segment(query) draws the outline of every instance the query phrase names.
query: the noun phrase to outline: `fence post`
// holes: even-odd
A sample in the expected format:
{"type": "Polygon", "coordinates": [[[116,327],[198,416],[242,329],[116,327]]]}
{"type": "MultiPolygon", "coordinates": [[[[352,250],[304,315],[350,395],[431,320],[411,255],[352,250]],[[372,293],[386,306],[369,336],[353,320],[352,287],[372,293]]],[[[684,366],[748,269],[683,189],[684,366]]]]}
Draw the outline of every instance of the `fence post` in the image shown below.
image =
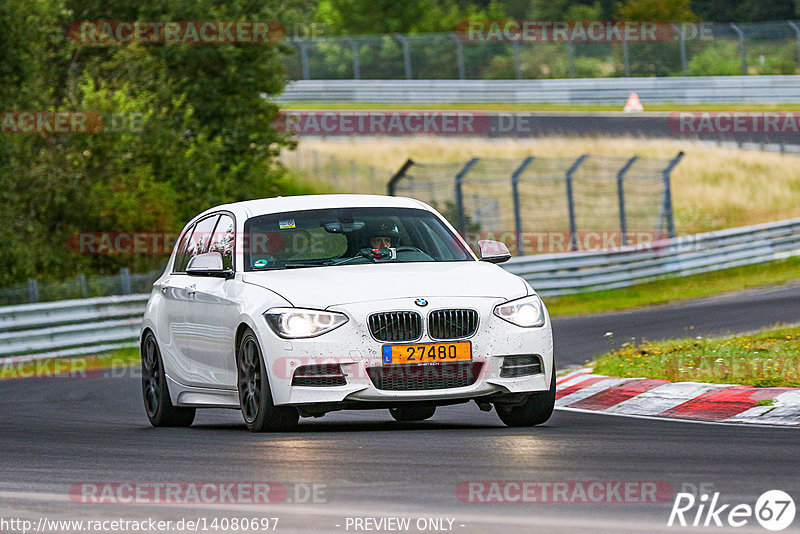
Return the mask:
{"type": "Polygon", "coordinates": [[[127,295],[131,293],[131,286],[130,271],[128,267],[123,267],[120,271],[120,278],[121,292],[123,295],[127,295]]]}
{"type": "Polygon", "coordinates": [[[401,45],[403,56],[404,65],[405,71],[405,75],[407,80],[413,79],[412,73],[412,69],[409,46],[407,38],[401,34],[393,34],[393,36],[401,45]]]}
{"type": "Polygon", "coordinates": [[[676,234],[674,226],[674,220],[671,193],[671,172],[684,156],[684,152],[680,151],[670,162],[662,173],[664,184],[664,200],[663,213],[666,218],[667,228],[667,234],[669,238],[673,238],[676,234]]]}
{"type": "Polygon", "coordinates": [[[797,45],[798,67],[798,72],[800,72],[800,29],[792,20],[786,21],[794,31],[796,36],[797,45]]]}
{"type": "Polygon", "coordinates": [[[29,302],[34,303],[39,302],[39,292],[38,283],[36,279],[28,278],[28,290],[29,302]]]}
{"type": "Polygon", "coordinates": [[[77,282],[79,286],[82,298],[88,298],[88,288],[86,275],[82,273],[77,275],[77,282]]]}
{"type": "Polygon", "coordinates": [[[300,49],[302,70],[303,79],[306,80],[310,79],[310,68],[307,47],[307,43],[303,40],[297,37],[292,38],[293,43],[300,49]]]}
{"type": "Polygon", "coordinates": [[[731,22],[730,27],[737,33],[739,40],[740,55],[741,65],[741,75],[747,75],[746,45],[744,33],[735,23],[731,22]]]}
{"type": "Polygon", "coordinates": [[[577,77],[576,66],[576,61],[574,44],[572,40],[567,40],[566,42],[568,58],[568,67],[569,77],[573,78],[577,77]]]}
{"type": "Polygon", "coordinates": [[[476,157],[471,159],[470,159],[455,177],[455,197],[458,216],[458,230],[463,235],[466,231],[466,218],[463,199],[463,179],[474,165],[481,159],[476,157]]]}
{"type": "Polygon", "coordinates": [[[528,156],[522,163],[511,175],[511,179],[515,227],[517,248],[517,255],[522,255],[523,251],[523,244],[521,211],[521,207],[518,184],[519,184],[519,177],[535,159],[533,156],[528,156]]]}
{"type": "Polygon", "coordinates": [[[454,33],[447,34],[455,41],[456,45],[457,65],[458,69],[459,79],[464,80],[465,78],[465,68],[463,52],[463,44],[460,38],[454,33]]]}
{"type": "Polygon", "coordinates": [[[519,42],[515,40],[512,43],[512,55],[513,63],[515,74],[515,78],[518,80],[522,79],[521,64],[520,54],[519,47],[519,42]]]}
{"type": "Polygon", "coordinates": [[[353,57],[352,61],[353,69],[353,76],[355,80],[360,80],[360,60],[359,55],[358,46],[356,42],[352,37],[346,36],[345,40],[349,43],[353,57]]]}
{"type": "Polygon", "coordinates": [[[622,246],[627,245],[627,228],[625,204],[624,193],[624,176],[635,162],[639,159],[639,156],[634,156],[627,161],[617,174],[617,189],[620,219],[621,241],[622,246]]]}
{"type": "Polygon", "coordinates": [[[682,29],[682,28],[675,24],[672,24],[673,29],[678,33],[679,38],[680,56],[682,72],[684,76],[688,76],[688,66],[686,44],[685,34],[682,29]]]}
{"type": "Polygon", "coordinates": [[[396,185],[399,180],[406,175],[408,170],[414,163],[412,159],[407,159],[407,160],[396,173],[392,176],[387,184],[387,194],[390,196],[395,196],[396,185]]]}
{"type": "Polygon", "coordinates": [[[573,189],[573,176],[574,174],[580,166],[589,156],[588,154],[584,154],[577,159],[567,171],[565,176],[566,180],[567,199],[569,215],[570,235],[570,247],[572,251],[577,251],[578,247],[574,200],[573,189]]]}
{"type": "Polygon", "coordinates": [[[623,39],[621,42],[623,59],[624,71],[625,77],[631,77],[630,61],[629,54],[629,49],[627,40],[623,39]]]}

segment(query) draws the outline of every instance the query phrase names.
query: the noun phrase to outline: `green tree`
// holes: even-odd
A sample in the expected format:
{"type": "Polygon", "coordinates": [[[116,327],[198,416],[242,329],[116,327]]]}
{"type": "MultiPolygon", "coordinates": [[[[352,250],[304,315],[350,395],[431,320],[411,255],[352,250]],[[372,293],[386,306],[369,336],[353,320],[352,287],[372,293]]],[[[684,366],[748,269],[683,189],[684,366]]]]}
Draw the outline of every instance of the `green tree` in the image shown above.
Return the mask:
{"type": "Polygon", "coordinates": [[[122,231],[174,232],[190,217],[211,205],[244,199],[307,191],[308,187],[292,182],[275,160],[281,149],[291,145],[294,140],[272,128],[279,108],[270,97],[282,91],[285,81],[282,63],[283,45],[253,43],[195,44],[125,44],[109,46],[85,46],[69,41],[65,30],[70,22],[85,20],[272,20],[279,18],[288,27],[304,17],[308,0],[291,2],[236,0],[223,3],[212,0],[179,0],[153,3],[119,0],[111,4],[103,0],[7,0],[0,5],[0,71],[4,79],[0,92],[2,110],[82,110],[108,117],[135,118],[136,124],[89,134],[0,134],[0,211],[6,231],[0,249],[4,262],[0,285],[12,284],[31,276],[61,278],[83,272],[117,270],[121,265],[148,270],[164,262],[161,257],[89,256],[74,253],[66,245],[75,232],[122,231]]]}
{"type": "Polygon", "coordinates": [[[617,18],[624,20],[654,20],[676,22],[686,22],[698,20],[696,16],[692,11],[690,0],[625,0],[618,8],[616,12],[617,18]]]}

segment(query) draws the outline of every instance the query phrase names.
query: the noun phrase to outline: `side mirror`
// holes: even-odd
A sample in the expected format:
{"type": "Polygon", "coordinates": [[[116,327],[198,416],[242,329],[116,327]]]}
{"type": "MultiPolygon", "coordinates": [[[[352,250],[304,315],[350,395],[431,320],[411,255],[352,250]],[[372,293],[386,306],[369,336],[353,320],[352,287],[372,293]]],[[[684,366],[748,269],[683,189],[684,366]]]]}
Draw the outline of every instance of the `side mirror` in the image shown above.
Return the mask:
{"type": "Polygon", "coordinates": [[[501,263],[510,259],[511,257],[510,251],[504,243],[498,241],[488,240],[479,240],[478,244],[480,255],[480,260],[492,263],[501,263]]]}
{"type": "Polygon", "coordinates": [[[191,258],[187,266],[187,275],[194,276],[200,276],[219,277],[228,279],[233,278],[234,274],[232,270],[223,268],[223,259],[221,253],[217,252],[210,252],[198,255],[191,258]]]}

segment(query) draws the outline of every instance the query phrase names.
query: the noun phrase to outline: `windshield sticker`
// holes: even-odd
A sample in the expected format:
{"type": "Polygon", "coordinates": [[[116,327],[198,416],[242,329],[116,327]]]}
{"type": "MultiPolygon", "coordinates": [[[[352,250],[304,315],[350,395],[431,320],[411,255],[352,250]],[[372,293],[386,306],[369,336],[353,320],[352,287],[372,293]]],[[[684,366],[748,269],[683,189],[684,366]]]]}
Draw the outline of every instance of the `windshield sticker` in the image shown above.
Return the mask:
{"type": "Polygon", "coordinates": [[[293,219],[288,219],[284,220],[279,220],[279,228],[282,229],[292,229],[296,228],[295,220],[293,219]]]}
{"type": "Polygon", "coordinates": [[[264,259],[258,259],[253,262],[254,267],[259,268],[261,268],[267,266],[268,262],[264,259]]]}

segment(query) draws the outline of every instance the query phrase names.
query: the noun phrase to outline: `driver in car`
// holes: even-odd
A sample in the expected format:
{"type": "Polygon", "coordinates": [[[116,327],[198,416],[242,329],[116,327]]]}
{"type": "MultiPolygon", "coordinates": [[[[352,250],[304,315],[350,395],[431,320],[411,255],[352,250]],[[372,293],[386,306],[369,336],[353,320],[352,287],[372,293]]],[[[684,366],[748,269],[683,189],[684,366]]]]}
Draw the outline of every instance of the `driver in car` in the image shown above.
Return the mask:
{"type": "Polygon", "coordinates": [[[382,222],[372,233],[369,241],[371,249],[383,249],[396,248],[400,239],[400,232],[395,224],[388,222],[382,222]]]}

